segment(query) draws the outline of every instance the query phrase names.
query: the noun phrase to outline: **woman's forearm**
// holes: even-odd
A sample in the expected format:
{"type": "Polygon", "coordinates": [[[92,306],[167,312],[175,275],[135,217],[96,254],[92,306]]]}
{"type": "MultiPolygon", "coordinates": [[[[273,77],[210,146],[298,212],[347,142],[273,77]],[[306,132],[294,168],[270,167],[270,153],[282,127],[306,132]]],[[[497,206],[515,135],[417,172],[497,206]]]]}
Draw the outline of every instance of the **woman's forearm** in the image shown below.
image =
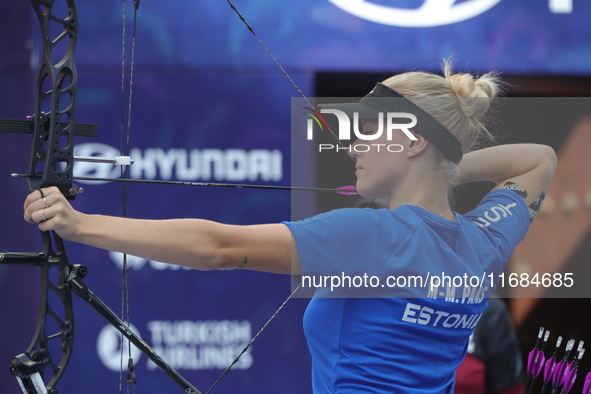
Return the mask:
{"type": "Polygon", "coordinates": [[[479,181],[490,181],[498,183],[506,179],[527,173],[531,171],[543,162],[549,162],[555,159],[554,151],[549,146],[534,144],[513,144],[509,145],[501,145],[482,149],[466,154],[458,166],[461,174],[461,183],[467,183],[479,181]]]}
{"type": "Polygon", "coordinates": [[[143,257],[148,259],[182,265],[197,269],[206,270],[220,268],[219,253],[220,248],[219,240],[224,238],[219,235],[224,225],[200,219],[150,220],[143,220],[97,215],[89,215],[81,214],[77,232],[71,237],[72,241],[78,242],[103,249],[117,251],[143,257]]]}
{"type": "Polygon", "coordinates": [[[490,181],[496,184],[511,180],[525,188],[529,192],[528,204],[534,200],[548,187],[553,175],[556,164],[556,156],[553,149],[545,145],[531,144],[512,144],[491,147],[467,153],[458,166],[461,175],[460,184],[481,181],[490,181]]]}

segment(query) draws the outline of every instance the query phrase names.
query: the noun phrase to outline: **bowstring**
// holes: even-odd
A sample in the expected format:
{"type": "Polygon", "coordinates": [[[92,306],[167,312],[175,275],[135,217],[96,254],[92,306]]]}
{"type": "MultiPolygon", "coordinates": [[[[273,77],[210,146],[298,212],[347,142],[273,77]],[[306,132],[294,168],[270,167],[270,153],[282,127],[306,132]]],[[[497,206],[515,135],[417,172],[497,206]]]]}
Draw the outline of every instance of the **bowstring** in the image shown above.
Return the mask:
{"type": "MultiPolygon", "coordinates": [[[[240,12],[231,0],[226,0],[231,8],[254,36],[275,63],[310,107],[314,107],[308,98],[273,54],[240,12]]],[[[300,288],[300,286],[296,286],[292,293],[288,297],[273,314],[257,333],[241,351],[238,355],[205,394],[209,394],[213,389],[238,361],[243,354],[249,349],[252,344],[275,317],[283,308],[286,304],[295,294],[300,288]]],[[[329,127],[328,129],[337,143],[344,148],[342,142],[337,138],[335,133],[329,127]]],[[[354,157],[350,155],[348,155],[354,162],[356,161],[354,157]]]]}
{"type": "MultiPolygon", "coordinates": [[[[225,0],[231,8],[237,15],[247,28],[254,36],[267,53],[283,73],[306,102],[310,108],[314,107],[308,98],[299,87],[289,74],[262,40],[233,3],[231,0],[225,0]]],[[[343,144],[338,138],[333,130],[328,126],[328,130],[331,134],[333,138],[341,148],[346,151],[346,148],[343,144]]],[[[347,156],[355,162],[357,161],[353,156],[349,155],[347,156]]]]}
{"type": "MultiPolygon", "coordinates": [[[[121,112],[120,135],[120,151],[122,155],[124,136],[125,108],[124,104],[125,100],[125,64],[126,42],[126,17],[127,7],[126,0],[123,0],[123,11],[122,34],[122,46],[121,95],[121,112]]],[[[127,255],[123,253],[122,295],[121,293],[121,312],[122,320],[124,320],[125,312],[125,292],[127,280],[127,255]]],[[[121,332],[120,368],[119,394],[122,394],[123,376],[123,362],[125,338],[121,332]]],[[[122,198],[122,204],[123,206],[122,213],[125,217],[126,210],[123,196],[122,198]]],[[[124,195],[125,189],[122,184],[122,196],[124,195]]],[[[121,175],[123,175],[123,167],[120,167],[121,175]]]]}
{"type": "MultiPolygon", "coordinates": [[[[129,156],[130,146],[132,104],[133,90],[133,78],[135,58],[135,49],[137,25],[137,13],[139,6],[139,0],[134,0],[134,11],[131,54],[129,86],[129,93],[127,113],[127,128],[125,133],[125,91],[126,85],[125,80],[126,73],[125,60],[126,56],[127,20],[127,0],[123,0],[122,33],[122,46],[121,113],[120,136],[120,152],[121,156],[129,156]]],[[[127,254],[123,254],[121,312],[122,320],[127,322],[128,327],[131,323],[129,301],[129,271],[127,254]]],[[[128,358],[126,382],[127,392],[129,394],[129,384],[133,384],[133,393],[137,392],[135,383],[136,379],[133,363],[131,344],[127,340],[128,354],[128,358]]],[[[127,218],[128,194],[128,190],[129,186],[125,181],[122,185],[122,216],[127,218]]],[[[123,376],[123,364],[125,337],[121,334],[120,376],[119,385],[119,392],[122,394],[123,376]]],[[[122,178],[127,178],[129,173],[129,166],[120,166],[120,173],[122,178]]]]}
{"type": "MultiPolygon", "coordinates": [[[[137,12],[139,5],[139,0],[134,0],[134,21],[132,43],[132,49],[130,70],[129,97],[127,129],[127,139],[124,149],[123,136],[124,125],[125,71],[125,50],[126,28],[126,13],[127,7],[126,0],[123,0],[123,23],[122,54],[122,109],[121,132],[120,150],[123,155],[128,155],[130,143],[131,115],[133,84],[133,76],[135,52],[136,31],[137,23],[137,12]]],[[[275,63],[310,107],[314,107],[308,98],[303,92],[285,69],[280,63],[233,3],[229,0],[226,0],[231,8],[254,36],[275,63]]],[[[286,304],[295,294],[299,290],[300,286],[296,286],[293,291],[267,321],[210,388],[206,394],[210,393],[237,362],[286,304]]],[[[123,254],[123,263],[122,315],[127,316],[128,326],[130,322],[129,309],[129,299],[127,255],[123,254]]],[[[123,217],[127,216],[127,195],[128,185],[124,182],[122,185],[122,199],[123,217]]],[[[123,352],[123,344],[121,351],[120,386],[120,394],[122,390],[123,352]]],[[[336,136],[333,130],[329,127],[328,129],[337,143],[343,147],[342,143],[336,136]]],[[[130,170],[126,166],[125,170],[121,169],[122,176],[130,170]]],[[[129,358],[131,361],[131,346],[128,346],[129,352],[129,358]]],[[[354,157],[347,155],[354,161],[354,157]]]]}

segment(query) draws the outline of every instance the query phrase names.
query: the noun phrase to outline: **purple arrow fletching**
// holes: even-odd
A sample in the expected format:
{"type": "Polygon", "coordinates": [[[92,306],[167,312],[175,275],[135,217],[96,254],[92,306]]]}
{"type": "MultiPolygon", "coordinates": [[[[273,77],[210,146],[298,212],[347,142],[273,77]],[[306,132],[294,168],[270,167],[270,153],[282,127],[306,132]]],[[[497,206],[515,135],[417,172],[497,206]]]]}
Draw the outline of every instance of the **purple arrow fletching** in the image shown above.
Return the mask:
{"type": "Polygon", "coordinates": [[[545,363],[545,356],[543,352],[538,350],[537,359],[533,368],[533,376],[536,377],[539,375],[543,368],[545,363]]]}
{"type": "Polygon", "coordinates": [[[589,372],[586,376],[584,383],[582,394],[590,394],[591,392],[591,372],[589,372]]]}
{"type": "Polygon", "coordinates": [[[557,363],[556,364],[552,378],[552,385],[555,386],[559,386],[562,380],[562,377],[564,373],[565,367],[566,369],[566,363],[563,361],[561,361],[557,363]]]}
{"type": "Polygon", "coordinates": [[[534,366],[535,358],[536,354],[537,356],[537,348],[536,350],[535,348],[531,350],[528,356],[527,368],[527,372],[531,375],[533,375],[534,366]]]}
{"type": "MultiPolygon", "coordinates": [[[[528,356],[527,373],[534,376],[534,371],[536,371],[539,364],[539,355],[544,353],[540,351],[541,344],[544,333],[544,328],[540,327],[537,338],[535,347],[530,352],[528,356]]],[[[545,339],[547,339],[549,332],[548,332],[545,339]]]]}
{"type": "Polygon", "coordinates": [[[554,370],[556,365],[556,361],[555,357],[552,357],[546,361],[544,369],[544,382],[547,382],[546,383],[550,381],[553,375],[554,370]]]}
{"type": "Polygon", "coordinates": [[[571,361],[570,363],[565,363],[565,367],[564,369],[563,376],[567,374],[572,371],[572,370],[576,368],[576,366],[575,361],[571,361]]]}
{"type": "Polygon", "coordinates": [[[344,186],[336,189],[336,191],[338,194],[347,195],[358,195],[358,193],[355,186],[344,186]]]}
{"type": "Polygon", "coordinates": [[[577,370],[576,368],[568,369],[568,367],[564,374],[562,383],[565,394],[568,394],[574,384],[575,381],[577,376],[577,370]]]}

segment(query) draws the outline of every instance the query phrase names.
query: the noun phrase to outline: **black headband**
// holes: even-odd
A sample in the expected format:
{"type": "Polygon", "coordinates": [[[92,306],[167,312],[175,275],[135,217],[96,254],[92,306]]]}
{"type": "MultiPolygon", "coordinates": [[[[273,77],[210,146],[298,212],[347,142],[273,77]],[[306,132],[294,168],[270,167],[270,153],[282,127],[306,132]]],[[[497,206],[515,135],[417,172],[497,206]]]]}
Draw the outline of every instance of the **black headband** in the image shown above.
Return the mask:
{"type": "Polygon", "coordinates": [[[461,161],[463,154],[460,143],[452,133],[438,121],[417,105],[412,102],[396,91],[381,83],[378,83],[371,92],[356,103],[322,104],[318,105],[319,109],[337,109],[347,114],[351,120],[355,111],[359,114],[359,119],[377,119],[380,112],[384,113],[391,112],[408,112],[416,116],[418,122],[413,128],[416,132],[420,134],[436,147],[443,155],[445,158],[450,160],[457,164],[461,161]],[[386,100],[383,98],[398,98],[398,100],[386,100]]]}

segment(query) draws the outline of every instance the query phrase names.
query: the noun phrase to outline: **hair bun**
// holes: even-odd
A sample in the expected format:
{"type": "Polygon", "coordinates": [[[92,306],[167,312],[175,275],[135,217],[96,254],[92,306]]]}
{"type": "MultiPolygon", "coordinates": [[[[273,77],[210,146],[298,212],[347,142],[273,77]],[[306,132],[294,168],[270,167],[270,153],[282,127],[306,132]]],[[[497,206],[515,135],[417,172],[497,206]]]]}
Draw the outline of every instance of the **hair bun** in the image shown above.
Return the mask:
{"type": "Polygon", "coordinates": [[[476,78],[472,75],[468,73],[463,73],[453,74],[452,69],[452,65],[450,61],[445,61],[444,68],[444,73],[445,77],[456,96],[459,98],[460,105],[465,115],[471,117],[479,117],[485,114],[489,107],[491,98],[495,97],[500,92],[500,82],[498,76],[494,73],[488,73],[476,78]]]}
{"type": "MultiPolygon", "coordinates": [[[[460,73],[454,74],[452,70],[454,61],[452,57],[443,59],[443,76],[423,71],[413,71],[395,75],[387,79],[383,83],[395,90],[420,107],[447,128],[459,140],[464,154],[495,139],[486,128],[487,117],[486,113],[492,103],[493,98],[502,92],[503,84],[498,73],[492,72],[476,77],[469,73],[460,73]]],[[[455,178],[456,165],[452,161],[441,158],[440,166],[448,179],[455,178]]]]}

